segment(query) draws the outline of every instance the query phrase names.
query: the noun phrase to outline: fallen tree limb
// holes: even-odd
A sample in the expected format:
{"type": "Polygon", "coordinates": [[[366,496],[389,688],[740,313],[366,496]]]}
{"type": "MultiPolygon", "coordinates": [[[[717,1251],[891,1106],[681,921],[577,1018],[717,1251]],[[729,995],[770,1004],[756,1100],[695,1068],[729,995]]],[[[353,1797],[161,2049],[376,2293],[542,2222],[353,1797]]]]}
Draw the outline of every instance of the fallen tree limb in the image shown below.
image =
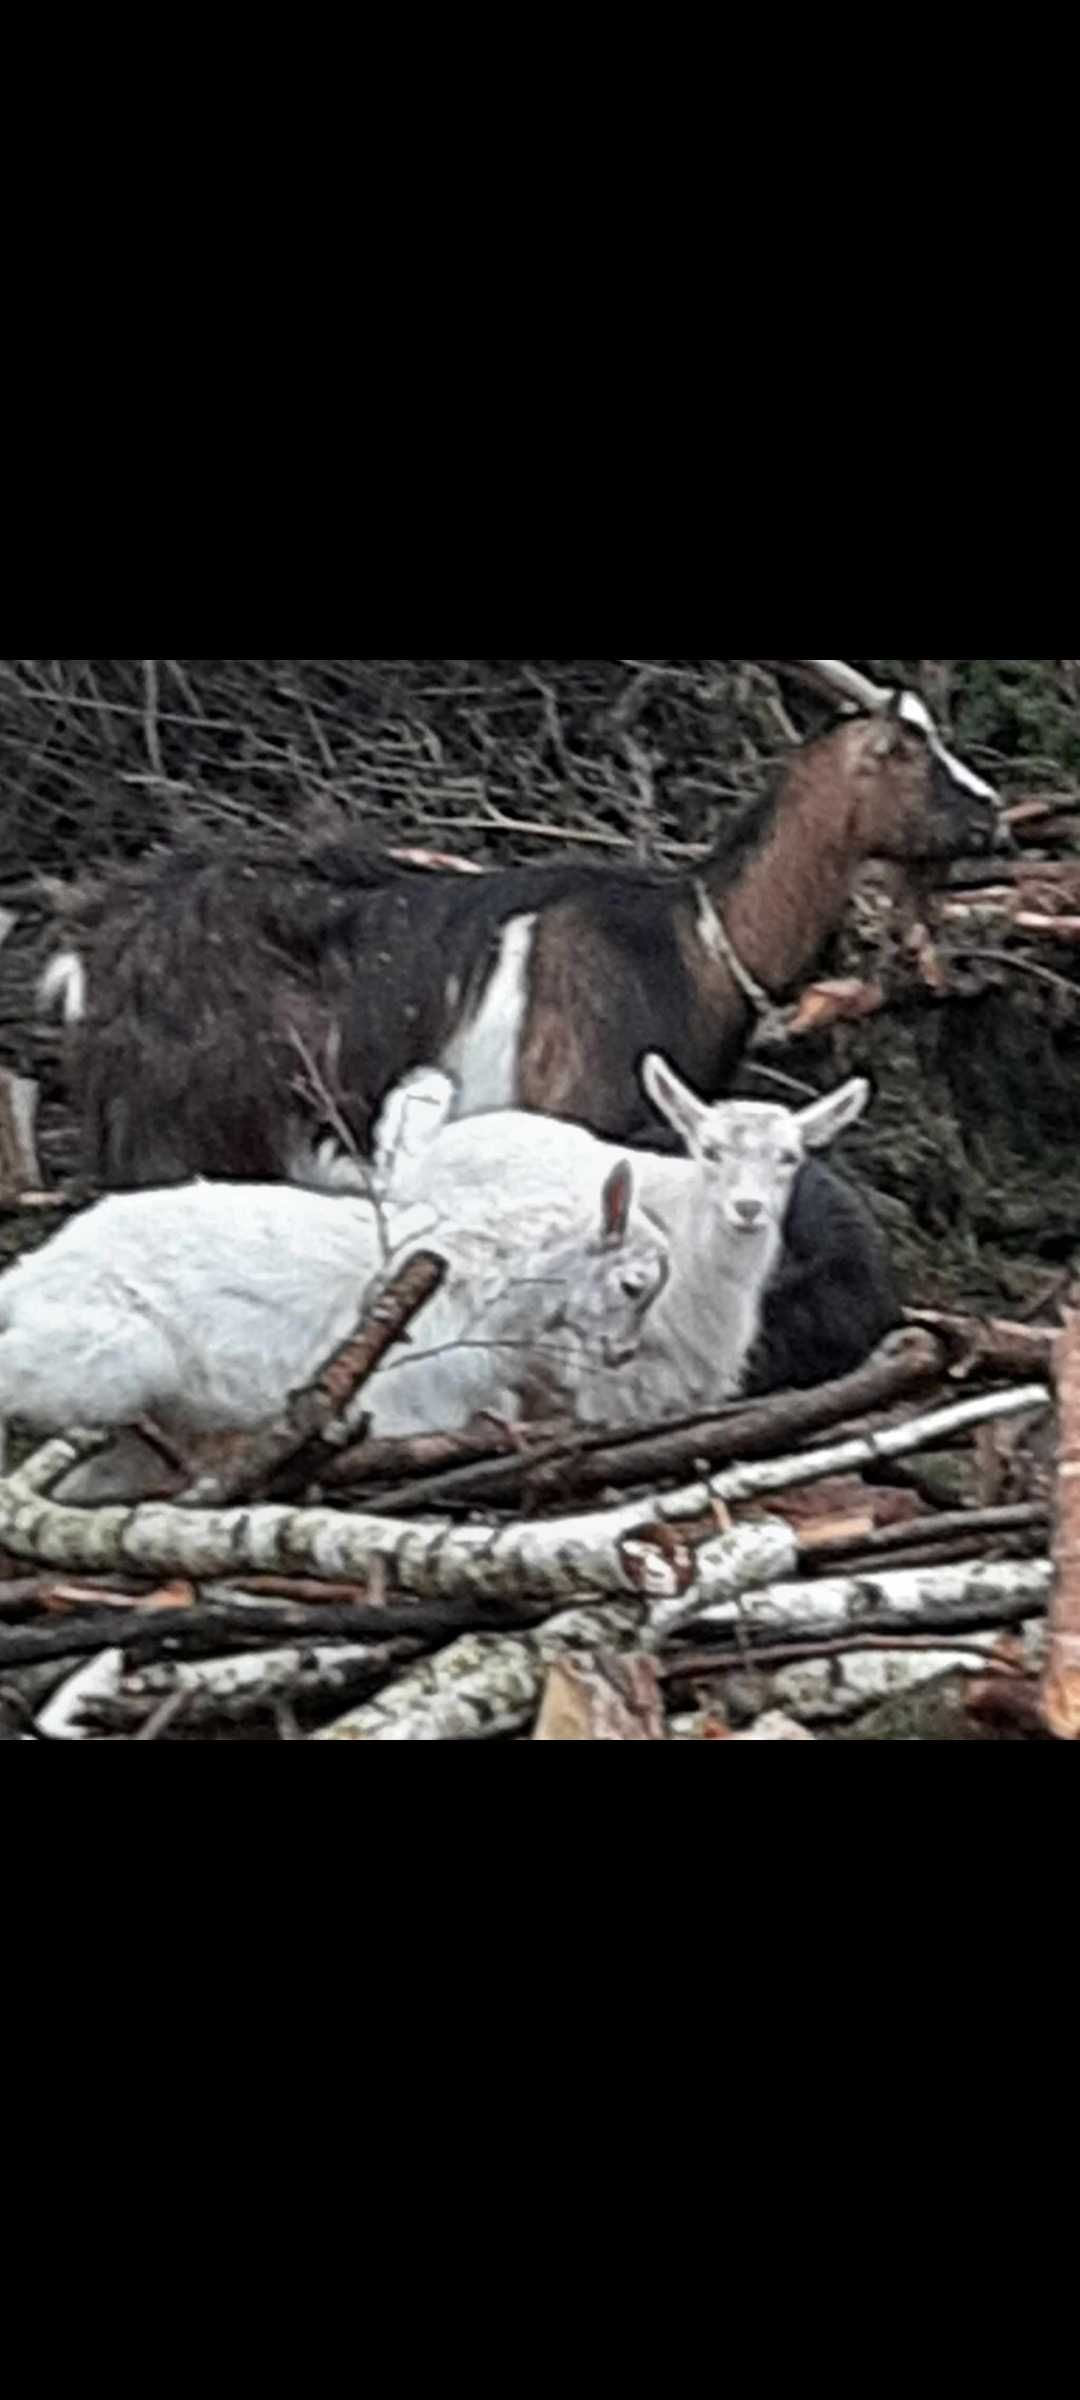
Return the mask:
{"type": "Polygon", "coordinates": [[[1051,1586],[1051,1567],[1049,1559],[1000,1563],[966,1562],[925,1570],[778,1584],[706,1606],[698,1620],[734,1637],[750,1656],[755,1645],[770,1642],[781,1632],[789,1639],[810,1642],[837,1635],[937,1628],[950,1632],[1023,1622],[1047,1608],[1051,1586]]]}
{"type": "Polygon", "coordinates": [[[6,1201],[17,1201],[25,1191],[35,1192],[41,1187],[41,1173],[36,1151],[34,1133],[39,1094],[38,1084],[0,1067],[0,1196],[6,1201]]]}
{"type": "Polygon", "coordinates": [[[182,1720],[186,1731],[218,1721],[242,1721],[280,1704],[346,1703],[356,1700],[389,1672],[402,1665],[416,1646],[403,1641],[370,1646],[301,1644],[193,1663],[158,1665],[134,1672],[122,1670],[111,1689],[92,1690],[83,1705],[95,1722],[107,1728],[131,1731],[142,1719],[175,1696],[183,1700],[182,1720]]]}
{"type": "Polygon", "coordinates": [[[406,1262],[365,1313],[363,1322],[325,1365],[311,1385],[288,1397],[282,1421],[244,1447],[243,1453],[218,1472],[203,1476],[181,1497],[180,1505],[190,1508],[218,1507],[273,1487],[280,1498],[290,1498],[316,1479],[341,1417],[445,1278],[445,1262],[432,1253],[419,1252],[406,1262]]]}
{"type": "Polygon", "coordinates": [[[936,1647],[931,1636],[920,1651],[882,1646],[787,1666],[768,1679],[767,1705],[784,1707],[808,1724],[849,1723],[882,1702],[922,1689],[950,1675],[968,1677],[974,1682],[991,1678],[1012,1685],[1024,1682],[1022,1672],[994,1659],[993,1647],[1001,1635],[992,1631],[968,1635],[967,1646],[943,1638],[936,1647]]]}
{"type": "MultiPolygon", "coordinates": [[[[1004,1638],[996,1629],[962,1635],[930,1634],[871,1634],[863,1632],[827,1638],[813,1637],[755,1647],[750,1665],[754,1675],[788,1665],[847,1658],[877,1653],[894,1657],[943,1657],[975,1660],[980,1669],[1009,1678],[1021,1678],[1029,1671],[1022,1662],[1008,1660],[996,1654],[1004,1638]]],[[[744,1653],[719,1649],[676,1651],[657,1662],[658,1675],[664,1685],[705,1681],[744,1673],[748,1663],[744,1653]]],[[[1035,1628],[1035,1620],[1022,1628],[1029,1637],[1035,1628]]]]}
{"type": "Polygon", "coordinates": [[[517,1455],[493,1466],[484,1462],[374,1494],[366,1504],[374,1509],[385,1504],[400,1516],[445,1503],[508,1501],[518,1489],[532,1509],[611,1487],[658,1483],[732,1460],[771,1455],[828,1428],[933,1389],[943,1373],[945,1354],[932,1334],[915,1328],[891,1338],[865,1365],[846,1376],[808,1390],[776,1394],[653,1431],[568,1437],[545,1453],[517,1455]]]}
{"type": "Polygon", "coordinates": [[[1055,1501],[1054,1578],[1049,1656],[1041,1692],[1042,1717],[1047,1730],[1059,1739],[1080,1739],[1080,1311],[1070,1310],[1055,1349],[1054,1374],[1059,1420],[1059,1446],[1055,1501]]]}
{"type": "Polygon", "coordinates": [[[847,1540],[813,1539],[800,1545],[815,1566],[852,1555],[867,1560],[880,1558],[887,1563],[892,1555],[916,1546],[928,1550],[960,1538],[969,1545],[969,1552],[982,1543],[997,1537],[1046,1530],[1050,1512],[1039,1503],[1024,1503],[997,1508],[962,1510],[921,1515],[917,1519],[877,1528],[847,1540]]]}
{"type": "MultiPolygon", "coordinates": [[[[886,1567],[895,1572],[929,1568],[971,1560],[975,1554],[970,1540],[965,1537],[956,1537],[948,1541],[916,1543],[885,1556],[856,1550],[836,1562],[850,1576],[872,1576],[886,1567]]],[[[1019,1554],[1010,1547],[992,1543],[989,1556],[1008,1558],[1019,1554]]],[[[1041,1534],[1034,1537],[1035,1550],[1045,1549],[1046,1533],[1045,1526],[1041,1534]]]]}
{"type": "MultiPolygon", "coordinates": [[[[203,1581],[242,1574],[301,1572],[336,1581],[366,1580],[376,1559],[382,1560],[394,1588],[423,1600],[459,1600],[505,1607],[510,1593],[516,1604],[649,1589],[653,1598],[676,1598],[693,1582],[693,1562],[672,1568],[667,1553],[671,1528],[700,1525],[700,1541],[708,1540],[715,1507],[901,1456],[996,1418],[1044,1411],[1049,1393],[1035,1385],[960,1402],[913,1421],[799,1457],[742,1464],[661,1499],[590,1514],[502,1526],[427,1524],[320,1509],[291,1509],[268,1504],[245,1509],[198,1512],[160,1503],[87,1510],[61,1506],[41,1496],[24,1474],[0,1480],[0,1542],[15,1555],[62,1567],[105,1573],[117,1567],[203,1581]],[[642,1560],[652,1551],[655,1573],[642,1560]]],[[[49,1470],[69,1445],[49,1445],[49,1470]]],[[[40,1477],[41,1455],[30,1466],[40,1477]]]]}
{"type": "Polygon", "coordinates": [[[948,1363],[948,1372],[953,1380],[965,1380],[980,1374],[1035,1376],[1050,1375],[1054,1338],[1052,1328],[929,1310],[907,1309],[905,1323],[930,1335],[943,1347],[948,1363]]]}
{"type": "MultiPolygon", "coordinates": [[[[328,1457],[318,1478],[323,1493],[345,1490],[363,1496],[365,1505],[376,1507],[393,1498],[396,1509],[398,1488],[405,1479],[436,1488],[443,1475],[458,1468],[510,1459],[518,1465],[522,1457],[517,1429],[504,1431],[492,1424],[481,1427],[403,1437],[370,1437],[328,1457]]],[[[555,1419],[526,1429],[539,1458],[559,1455],[576,1444],[575,1430],[571,1419],[555,1419]]]]}
{"type": "Polygon", "coordinates": [[[568,1651],[622,1649],[635,1643],[642,1615],[636,1604],[624,1602],[597,1608],[572,1610],[551,1619],[541,1631],[515,1636],[470,1636],[458,1642],[412,1670],[379,1695],[311,1738],[320,1741],[470,1741],[491,1739],[517,1732],[531,1723],[541,1699],[550,1662],[568,1651]]]}
{"type": "MultiPolygon", "coordinates": [[[[640,1611],[631,1603],[565,1612],[534,1632],[514,1635],[471,1635],[416,1666],[382,1692],[312,1738],[316,1740],[467,1741],[496,1738],[520,1731],[532,1722],[543,1692],[548,1661],[566,1651],[635,1647],[640,1638],[640,1611]]],[[[816,1646],[836,1629],[853,1630],[857,1610],[859,1635],[894,1634],[905,1625],[1011,1624],[1024,1622],[1045,1605],[1051,1581],[1049,1560],[1009,1569],[980,1567],[945,1570],[948,1578],[883,1578],[871,1585],[771,1587],[749,1599],[729,1601],[714,1613],[737,1640],[727,1655],[729,1665],[753,1667],[755,1650],[773,1648],[777,1630],[785,1626],[793,1640],[816,1646]]],[[[714,1666],[726,1655],[718,1649],[714,1666]]]]}
{"type": "Polygon", "coordinates": [[[650,1649],[657,1646],[707,1610],[798,1571],[799,1545],[796,1533],[782,1518],[768,1518],[738,1525],[699,1550],[692,1590],[678,1597],[661,1599],[652,1606],[646,1640],[650,1649]]]}
{"type": "Polygon", "coordinates": [[[13,1668],[94,1655],[105,1648],[120,1647],[128,1660],[203,1658],[279,1644],[285,1636],[298,1645],[333,1639],[358,1645],[400,1638],[437,1641],[459,1629],[490,1621],[489,1613],[473,1605],[447,1602],[368,1608],[261,1608],[207,1602],[173,1610],[162,1607],[125,1614],[120,1623],[115,1612],[68,1617],[44,1627],[32,1625],[0,1630],[0,1678],[13,1668]]]}
{"type": "Polygon", "coordinates": [[[884,1460],[897,1460],[988,1423],[1027,1414],[1040,1415],[1049,1407],[1049,1392],[1040,1385],[1028,1385],[943,1407],[925,1416],[844,1439],[831,1448],[801,1453],[794,1458],[772,1459],[733,1467],[714,1476],[706,1488],[712,1500],[727,1503],[763,1497],[786,1488],[860,1470],[884,1460]]]}

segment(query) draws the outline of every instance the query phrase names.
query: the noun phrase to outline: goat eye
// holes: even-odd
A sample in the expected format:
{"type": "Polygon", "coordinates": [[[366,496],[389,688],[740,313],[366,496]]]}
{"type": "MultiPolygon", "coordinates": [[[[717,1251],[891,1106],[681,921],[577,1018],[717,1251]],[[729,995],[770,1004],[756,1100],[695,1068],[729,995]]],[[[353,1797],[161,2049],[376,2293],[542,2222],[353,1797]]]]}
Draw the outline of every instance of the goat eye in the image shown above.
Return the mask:
{"type": "Polygon", "coordinates": [[[800,1163],[800,1159],[798,1154],[791,1152],[781,1153],[780,1162],[781,1166],[787,1169],[795,1169],[800,1163]]]}

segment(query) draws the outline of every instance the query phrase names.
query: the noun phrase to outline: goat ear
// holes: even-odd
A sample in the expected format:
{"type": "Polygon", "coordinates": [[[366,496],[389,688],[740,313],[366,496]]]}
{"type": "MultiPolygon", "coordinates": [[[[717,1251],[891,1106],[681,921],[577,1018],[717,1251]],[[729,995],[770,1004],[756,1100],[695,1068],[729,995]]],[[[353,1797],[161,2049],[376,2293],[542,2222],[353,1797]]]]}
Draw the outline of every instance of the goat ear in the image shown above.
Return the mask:
{"type": "Polygon", "coordinates": [[[797,1114],[797,1120],[805,1147],[809,1150],[825,1149],[845,1130],[863,1115],[871,1096],[871,1086],[865,1078],[856,1078],[797,1114]]]}
{"type": "Polygon", "coordinates": [[[602,1229],[604,1241],[615,1247],[621,1246],[626,1237],[633,1192],[633,1175],[629,1163],[623,1160],[613,1169],[605,1184],[602,1197],[602,1229]]]}
{"type": "Polygon", "coordinates": [[[656,1053],[648,1053],[642,1062],[641,1079],[644,1091],[656,1110],[669,1123],[684,1142],[690,1144],[710,1112],[705,1104],[683,1084],[665,1059],[656,1053]]]}

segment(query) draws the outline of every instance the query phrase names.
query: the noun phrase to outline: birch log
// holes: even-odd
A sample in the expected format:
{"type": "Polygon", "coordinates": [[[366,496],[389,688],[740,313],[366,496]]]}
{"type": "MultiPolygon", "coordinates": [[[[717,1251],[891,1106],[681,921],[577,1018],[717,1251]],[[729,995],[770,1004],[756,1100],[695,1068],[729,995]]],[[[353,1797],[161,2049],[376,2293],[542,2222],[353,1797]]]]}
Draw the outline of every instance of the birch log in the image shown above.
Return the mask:
{"type": "MultiPolygon", "coordinates": [[[[625,1603],[566,1612],[529,1634],[468,1636],[413,1669],[377,1697],[312,1738],[322,1740],[464,1741],[514,1734],[531,1723],[541,1699],[547,1662],[568,1650],[626,1647],[640,1642],[641,1606],[625,1603]]],[[[967,1565],[920,1574],[885,1576],[864,1582],[794,1583],[728,1598],[704,1619],[738,1635],[744,1662],[752,1669],[754,1644],[767,1645],[782,1636],[801,1643],[849,1632],[916,1630],[966,1624],[1012,1624],[1024,1621],[1046,1605],[1052,1577],[1049,1560],[1001,1566],[967,1565]]],[[[717,1665],[732,1661],[732,1651],[717,1649],[717,1665]]]]}
{"type": "Polygon", "coordinates": [[[212,1719],[244,1718],[277,1702],[326,1702],[328,1708],[356,1698],[400,1662],[403,1644],[369,1646],[293,1644],[275,1649],[196,1662],[162,1664],[122,1675],[108,1694],[91,1694],[91,1702],[103,1697],[133,1710],[140,1705],[147,1711],[176,1694],[186,1702],[181,1721],[188,1726],[212,1719]]]}
{"type": "MultiPolygon", "coordinates": [[[[964,1646],[907,1650],[880,1648],[794,1663],[769,1674],[764,1685],[767,1707],[779,1707],[809,1725],[851,1722],[870,1708],[953,1674],[972,1679],[985,1676],[1001,1637],[999,1631],[971,1632],[964,1646]]],[[[1045,1625],[1024,1624],[1025,1645],[1033,1664],[1045,1653],[1045,1625]]]]}
{"type": "Polygon", "coordinates": [[[82,1713],[93,1703],[115,1698],[121,1687],[124,1668],[124,1655],[122,1649],[114,1647],[99,1652],[65,1681],[36,1719],[37,1734],[51,1740],[85,1741],[95,1738],[82,1713]]]}
{"type": "Polygon", "coordinates": [[[829,1578],[771,1585],[759,1592],[748,1591],[699,1611],[697,1622],[736,1634],[747,1648],[781,1639],[800,1642],[868,1632],[948,1630],[1021,1623],[1048,1607],[1053,1573],[1049,1559],[999,1563],[963,1562],[941,1567],[861,1577],[829,1578]]]}
{"type": "Polygon", "coordinates": [[[568,1652],[627,1648],[635,1643],[641,1623],[641,1605],[627,1601],[605,1607],[571,1610],[551,1619],[538,1633],[512,1636],[468,1636],[415,1668],[379,1695],[311,1738],[319,1741],[474,1741],[510,1735],[530,1725],[539,1707],[551,1662],[568,1652]]]}
{"type": "Polygon", "coordinates": [[[39,1090],[38,1084],[0,1067],[0,1201],[16,1201],[23,1193],[40,1190],[41,1176],[34,1139],[39,1090]]]}
{"type": "Polygon", "coordinates": [[[654,1599],[679,1597],[694,1581],[693,1557],[671,1566],[671,1531],[683,1524],[705,1527],[717,1504],[756,1497],[905,1455],[984,1422],[1046,1410],[1049,1397],[1044,1387],[1032,1385],[955,1404],[913,1421],[793,1458],[740,1465],[658,1500],[582,1515],[505,1526],[425,1524],[319,1508],[258,1507],[197,1513],[164,1503],[84,1509],[55,1504],[40,1493],[41,1457],[73,1465],[86,1448],[54,1441],[26,1469],[0,1481],[0,1541],[12,1554],[68,1570],[99,1573],[125,1569],[204,1581],[243,1573],[302,1573],[336,1581],[365,1580],[377,1558],[383,1560],[392,1586],[422,1598],[552,1601],[648,1590],[654,1599]]]}
{"type": "Polygon", "coordinates": [[[1048,1731],[1061,1739],[1080,1739],[1080,1312],[1070,1310],[1055,1348],[1054,1371],[1059,1417],[1059,1447],[1055,1505],[1054,1580],[1049,1657],[1041,1695],[1042,1717],[1048,1731]]]}

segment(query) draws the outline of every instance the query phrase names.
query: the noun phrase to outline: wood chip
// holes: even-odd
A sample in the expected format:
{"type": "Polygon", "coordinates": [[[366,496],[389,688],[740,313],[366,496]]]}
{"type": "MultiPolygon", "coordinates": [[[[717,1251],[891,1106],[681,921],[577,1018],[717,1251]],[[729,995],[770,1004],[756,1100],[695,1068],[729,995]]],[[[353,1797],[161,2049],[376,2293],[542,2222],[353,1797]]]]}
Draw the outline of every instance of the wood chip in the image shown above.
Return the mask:
{"type": "Polygon", "coordinates": [[[667,1739],[660,1687],[653,1660],[640,1654],[601,1653],[592,1658],[561,1658],[551,1666],[534,1738],[538,1741],[626,1741],[667,1739]]]}

